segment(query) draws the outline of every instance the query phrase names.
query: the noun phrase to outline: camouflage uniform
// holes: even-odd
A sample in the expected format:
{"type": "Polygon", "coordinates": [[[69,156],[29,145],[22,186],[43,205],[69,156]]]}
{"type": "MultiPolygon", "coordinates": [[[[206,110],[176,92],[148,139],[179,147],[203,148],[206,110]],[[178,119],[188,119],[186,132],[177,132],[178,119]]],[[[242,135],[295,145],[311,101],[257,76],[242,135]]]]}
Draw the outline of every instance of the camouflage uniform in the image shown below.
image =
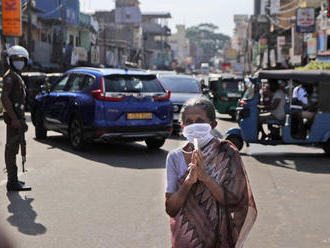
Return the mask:
{"type": "Polygon", "coordinates": [[[8,175],[8,183],[14,182],[18,182],[17,174],[16,155],[18,154],[20,142],[20,129],[15,127],[13,124],[13,120],[18,120],[22,129],[23,127],[25,132],[27,129],[25,118],[24,108],[26,92],[25,91],[25,85],[20,75],[12,70],[10,70],[5,73],[3,80],[3,89],[1,97],[4,109],[4,113],[3,114],[5,123],[7,124],[7,129],[5,153],[5,159],[6,167],[8,175]]]}

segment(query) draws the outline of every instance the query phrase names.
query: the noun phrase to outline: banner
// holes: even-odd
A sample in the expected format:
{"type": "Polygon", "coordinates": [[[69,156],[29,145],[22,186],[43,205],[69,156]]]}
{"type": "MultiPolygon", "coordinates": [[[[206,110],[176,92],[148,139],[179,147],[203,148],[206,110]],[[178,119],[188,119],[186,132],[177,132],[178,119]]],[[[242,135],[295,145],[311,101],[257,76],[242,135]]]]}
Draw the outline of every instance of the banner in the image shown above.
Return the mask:
{"type": "Polygon", "coordinates": [[[5,36],[22,36],[22,28],[21,7],[21,0],[3,0],[2,3],[2,18],[3,30],[2,34],[5,36]]]}
{"type": "Polygon", "coordinates": [[[271,6],[270,13],[271,15],[278,14],[280,11],[280,0],[271,0],[271,6]]]}
{"type": "Polygon", "coordinates": [[[297,16],[296,27],[296,32],[301,33],[313,33],[315,30],[315,9],[313,8],[298,8],[296,16],[297,16]]]}

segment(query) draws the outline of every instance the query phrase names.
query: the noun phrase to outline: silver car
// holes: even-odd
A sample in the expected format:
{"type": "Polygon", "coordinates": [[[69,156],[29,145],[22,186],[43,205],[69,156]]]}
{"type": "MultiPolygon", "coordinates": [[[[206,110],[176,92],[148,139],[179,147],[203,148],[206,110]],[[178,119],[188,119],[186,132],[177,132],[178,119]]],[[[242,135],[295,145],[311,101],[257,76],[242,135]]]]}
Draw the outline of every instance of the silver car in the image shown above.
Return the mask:
{"type": "Polygon", "coordinates": [[[161,74],[160,74],[158,74],[158,78],[164,86],[166,88],[171,91],[170,99],[173,105],[173,130],[175,134],[181,131],[180,114],[181,109],[183,105],[188,99],[201,97],[203,94],[199,83],[194,77],[186,75],[161,74]]]}

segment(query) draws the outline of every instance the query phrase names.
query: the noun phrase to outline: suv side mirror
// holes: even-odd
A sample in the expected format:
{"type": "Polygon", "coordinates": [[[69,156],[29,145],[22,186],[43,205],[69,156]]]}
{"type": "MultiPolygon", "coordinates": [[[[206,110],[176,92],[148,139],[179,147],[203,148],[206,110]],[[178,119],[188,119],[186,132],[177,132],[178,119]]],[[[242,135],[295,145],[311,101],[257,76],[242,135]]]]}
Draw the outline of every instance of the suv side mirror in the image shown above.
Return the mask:
{"type": "Polygon", "coordinates": [[[49,93],[50,92],[50,88],[51,88],[49,83],[47,80],[45,83],[40,86],[41,90],[41,93],[46,94],[44,93],[49,93]]]}

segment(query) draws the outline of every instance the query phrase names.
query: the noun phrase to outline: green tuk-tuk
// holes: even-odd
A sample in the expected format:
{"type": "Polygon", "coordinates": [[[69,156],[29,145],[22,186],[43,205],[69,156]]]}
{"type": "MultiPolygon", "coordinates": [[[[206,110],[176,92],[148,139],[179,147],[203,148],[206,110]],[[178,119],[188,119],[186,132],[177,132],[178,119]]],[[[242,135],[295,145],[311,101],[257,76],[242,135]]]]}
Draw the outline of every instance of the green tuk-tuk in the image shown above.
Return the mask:
{"type": "Polygon", "coordinates": [[[238,100],[240,99],[243,93],[244,89],[244,79],[243,77],[231,74],[213,74],[215,75],[210,75],[209,80],[209,97],[212,101],[217,111],[221,114],[227,114],[231,115],[232,119],[235,120],[236,116],[236,109],[238,100]]]}

